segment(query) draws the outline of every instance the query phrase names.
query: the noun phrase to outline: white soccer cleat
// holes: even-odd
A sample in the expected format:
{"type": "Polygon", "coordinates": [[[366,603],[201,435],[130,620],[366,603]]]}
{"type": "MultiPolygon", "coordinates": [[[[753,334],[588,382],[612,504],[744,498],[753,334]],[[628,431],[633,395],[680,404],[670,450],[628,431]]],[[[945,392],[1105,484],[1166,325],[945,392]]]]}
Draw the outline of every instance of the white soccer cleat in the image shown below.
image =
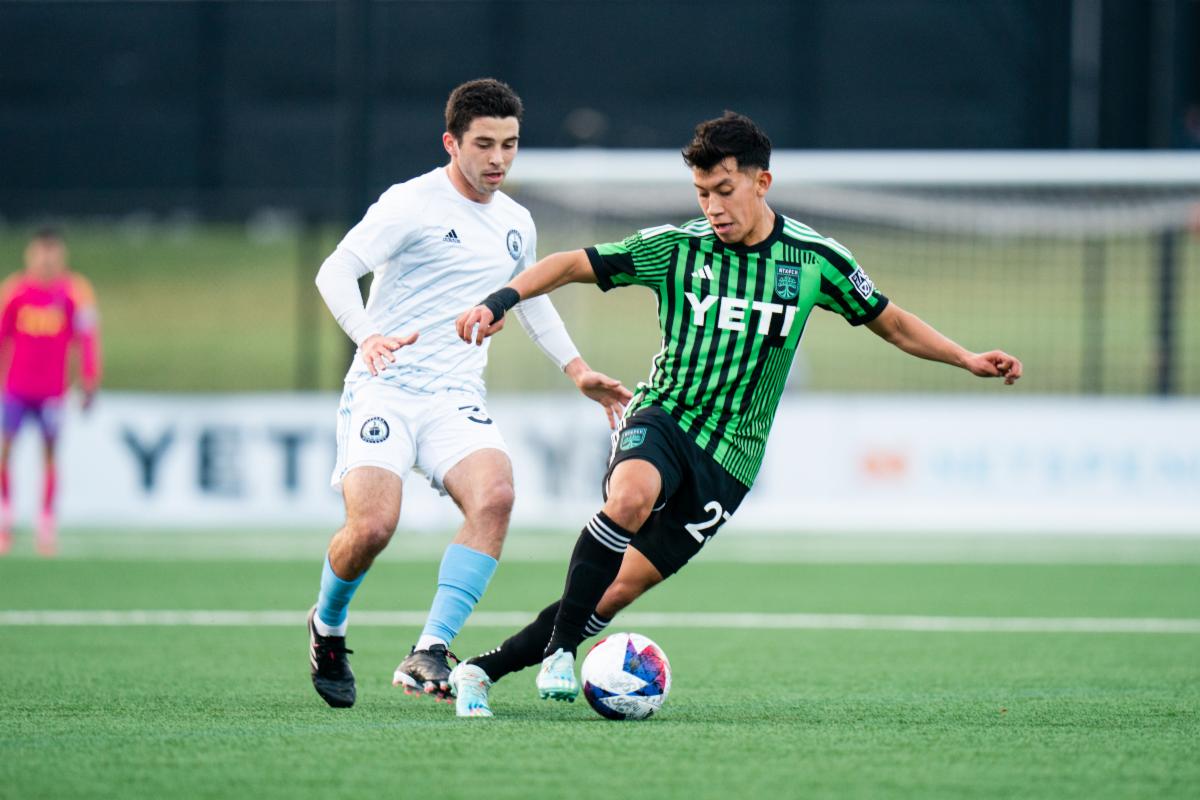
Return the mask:
{"type": "Polygon", "coordinates": [[[536,680],[539,698],[573,702],[579,693],[580,688],[574,672],[574,654],[560,648],[544,659],[536,680]]]}
{"type": "Polygon", "coordinates": [[[492,682],[484,670],[475,665],[463,661],[453,669],[449,678],[451,692],[455,695],[456,713],[458,717],[490,717],[494,716],[487,701],[492,682]]]}

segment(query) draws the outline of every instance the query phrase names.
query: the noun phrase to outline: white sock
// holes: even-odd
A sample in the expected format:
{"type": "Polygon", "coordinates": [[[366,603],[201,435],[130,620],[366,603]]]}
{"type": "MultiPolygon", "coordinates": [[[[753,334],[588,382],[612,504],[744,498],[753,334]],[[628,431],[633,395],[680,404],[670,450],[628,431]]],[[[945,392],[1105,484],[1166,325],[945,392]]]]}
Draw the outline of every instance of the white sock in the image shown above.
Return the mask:
{"type": "Polygon", "coordinates": [[[415,648],[418,651],[430,649],[433,645],[438,644],[448,648],[448,643],[442,639],[428,634],[423,634],[419,638],[415,648]]]}
{"type": "Polygon", "coordinates": [[[313,619],[314,627],[319,635],[327,637],[330,636],[345,637],[348,625],[348,618],[337,626],[329,626],[322,621],[319,615],[314,615],[313,619]]]}

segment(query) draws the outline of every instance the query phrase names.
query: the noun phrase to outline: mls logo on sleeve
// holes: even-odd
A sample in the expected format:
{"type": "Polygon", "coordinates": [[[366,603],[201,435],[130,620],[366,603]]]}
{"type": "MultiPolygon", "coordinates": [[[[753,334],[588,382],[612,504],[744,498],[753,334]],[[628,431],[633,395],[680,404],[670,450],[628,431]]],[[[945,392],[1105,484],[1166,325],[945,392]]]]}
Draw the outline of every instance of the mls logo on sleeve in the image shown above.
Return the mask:
{"type": "Polygon", "coordinates": [[[360,436],[363,441],[370,443],[380,443],[386,440],[390,434],[390,430],[388,425],[384,419],[380,417],[372,417],[365,422],[360,431],[360,436]]]}
{"type": "Polygon", "coordinates": [[[646,428],[642,427],[637,427],[628,429],[622,432],[619,443],[619,449],[622,451],[633,449],[639,446],[644,442],[646,435],[646,428]]]}
{"type": "Polygon", "coordinates": [[[519,231],[515,229],[508,230],[506,238],[506,244],[509,255],[515,260],[519,260],[522,250],[523,244],[523,240],[519,231]]]}
{"type": "Polygon", "coordinates": [[[872,282],[860,266],[848,277],[861,296],[865,299],[869,299],[874,292],[874,287],[872,282]]]}
{"type": "Polygon", "coordinates": [[[780,299],[787,300],[795,299],[798,295],[800,275],[800,268],[798,267],[777,264],[775,275],[775,293],[780,299]]]}

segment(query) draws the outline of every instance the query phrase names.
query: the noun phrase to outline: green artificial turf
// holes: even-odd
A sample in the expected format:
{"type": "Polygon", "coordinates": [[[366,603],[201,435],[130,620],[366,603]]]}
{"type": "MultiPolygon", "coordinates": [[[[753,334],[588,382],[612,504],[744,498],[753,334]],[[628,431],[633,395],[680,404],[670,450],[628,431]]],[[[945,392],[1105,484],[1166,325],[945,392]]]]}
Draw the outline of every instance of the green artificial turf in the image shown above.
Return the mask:
{"type": "MultiPolygon", "coordinates": [[[[1193,797],[1200,782],[1200,635],[951,633],[643,628],[667,651],[674,669],[674,689],[661,715],[642,724],[603,721],[582,703],[552,706],[534,699],[531,670],[507,678],[493,690],[494,720],[458,720],[448,706],[406,697],[389,685],[391,671],[418,631],[414,628],[351,627],[360,701],[353,710],[326,708],[309,686],[302,615],[316,591],[319,552],[310,561],[33,559],[23,555],[0,560],[0,609],[188,609],[293,610],[295,627],[5,627],[0,636],[0,797],[524,798],[707,797],[1193,797]]],[[[960,615],[1200,618],[1200,564],[751,564],[701,560],[639,602],[639,611],[721,611],[960,615]]],[[[391,557],[376,564],[353,606],[358,610],[423,609],[430,597],[437,564],[391,557]]],[[[479,610],[537,610],[561,587],[563,563],[505,560],[479,610]]],[[[495,645],[510,630],[469,625],[454,646],[464,656],[495,645]]]]}

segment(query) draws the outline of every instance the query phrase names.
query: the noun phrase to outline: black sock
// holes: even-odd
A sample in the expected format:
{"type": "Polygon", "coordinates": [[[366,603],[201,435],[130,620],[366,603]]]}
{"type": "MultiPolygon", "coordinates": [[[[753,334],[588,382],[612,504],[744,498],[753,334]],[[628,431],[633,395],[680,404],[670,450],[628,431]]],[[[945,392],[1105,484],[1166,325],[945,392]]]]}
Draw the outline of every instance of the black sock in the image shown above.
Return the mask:
{"type": "Polygon", "coordinates": [[[571,558],[564,592],[554,624],[554,629],[543,655],[548,656],[560,648],[573,653],[586,635],[585,627],[606,590],[617,576],[626,549],[632,534],[619,526],[600,511],[587,524],[583,530],[571,558]]]}
{"type": "Polygon", "coordinates": [[[493,682],[511,673],[540,663],[543,658],[543,651],[552,631],[555,617],[559,607],[559,601],[555,601],[538,614],[537,618],[523,629],[507,639],[498,647],[484,654],[468,659],[469,663],[476,665],[482,668],[493,682]]]}
{"type": "Polygon", "coordinates": [[[590,617],[584,628],[584,637],[587,638],[598,635],[611,623],[612,619],[610,618],[601,617],[598,613],[593,612],[590,617]]]}

